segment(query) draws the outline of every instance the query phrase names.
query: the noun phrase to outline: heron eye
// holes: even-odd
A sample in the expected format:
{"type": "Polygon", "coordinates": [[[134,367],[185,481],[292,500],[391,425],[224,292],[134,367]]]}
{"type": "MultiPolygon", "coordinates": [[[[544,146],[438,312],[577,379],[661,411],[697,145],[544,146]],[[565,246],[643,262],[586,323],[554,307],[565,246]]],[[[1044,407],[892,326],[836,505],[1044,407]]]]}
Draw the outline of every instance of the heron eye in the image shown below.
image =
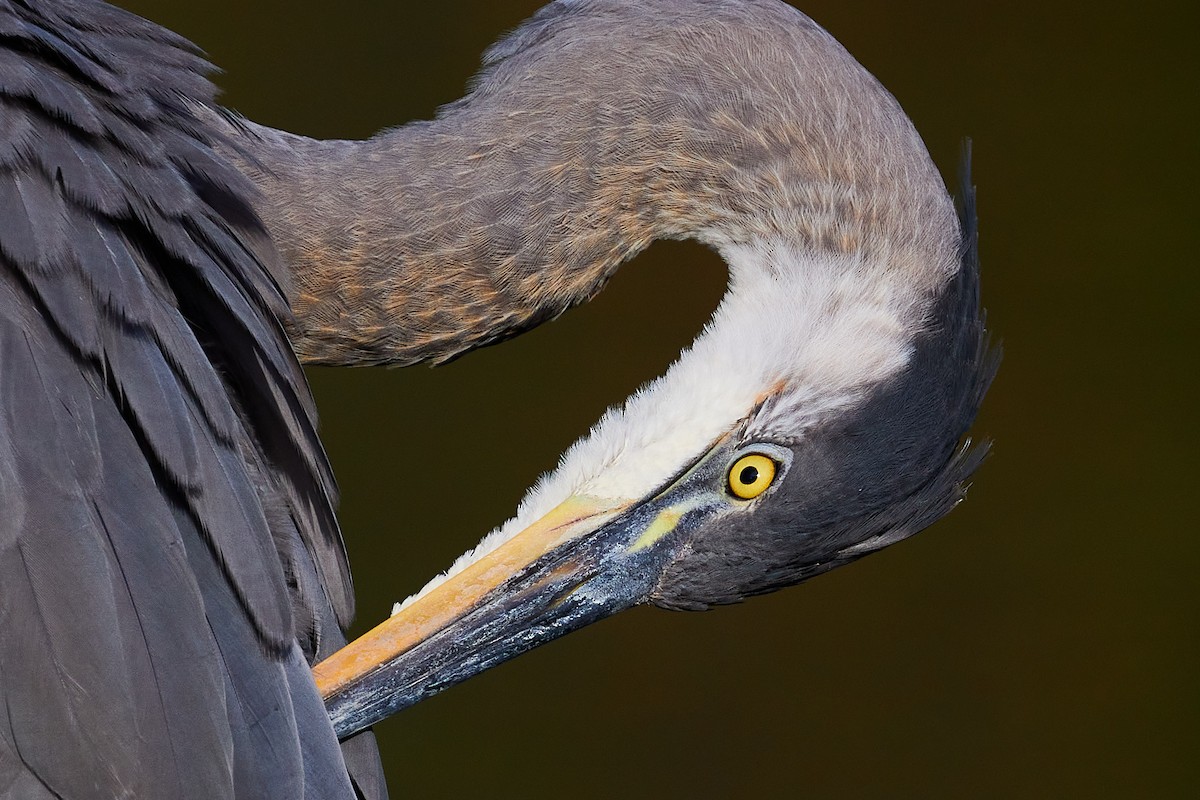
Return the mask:
{"type": "Polygon", "coordinates": [[[729,489],[737,497],[743,499],[751,499],[763,493],[772,483],[776,474],[776,463],[766,456],[759,454],[750,454],[738,459],[731,468],[728,475],[729,489]]]}

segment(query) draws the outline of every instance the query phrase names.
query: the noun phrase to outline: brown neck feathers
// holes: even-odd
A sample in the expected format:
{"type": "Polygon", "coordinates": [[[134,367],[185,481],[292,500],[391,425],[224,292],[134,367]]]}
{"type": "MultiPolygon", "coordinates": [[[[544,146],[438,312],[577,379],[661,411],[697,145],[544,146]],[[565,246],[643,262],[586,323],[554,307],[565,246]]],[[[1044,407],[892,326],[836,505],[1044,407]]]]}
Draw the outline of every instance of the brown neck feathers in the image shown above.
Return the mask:
{"type": "Polygon", "coordinates": [[[684,7],[674,19],[636,13],[616,26],[600,5],[553,5],[491,50],[469,96],[443,109],[436,120],[404,126],[363,142],[320,142],[247,124],[248,172],[263,191],[259,210],[290,273],[295,350],[308,363],[349,364],[439,362],[518,333],[592,297],[623,261],[657,238],[697,238],[715,246],[781,237],[792,247],[841,253],[873,250],[871,262],[943,276],[957,264],[957,223],[936,169],[896,101],[816,24],[781,3],[750,3],[695,16],[684,7]]]}

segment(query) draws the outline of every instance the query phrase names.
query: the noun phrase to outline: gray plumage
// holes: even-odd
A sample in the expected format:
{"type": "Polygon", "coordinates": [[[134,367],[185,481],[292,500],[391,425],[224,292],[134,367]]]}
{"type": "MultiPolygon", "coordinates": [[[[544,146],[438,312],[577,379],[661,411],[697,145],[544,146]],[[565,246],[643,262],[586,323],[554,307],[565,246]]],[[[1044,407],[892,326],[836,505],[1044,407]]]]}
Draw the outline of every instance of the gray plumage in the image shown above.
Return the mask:
{"type": "MultiPolygon", "coordinates": [[[[207,65],[187,41],[130,14],[93,2],[0,3],[0,639],[0,797],[351,797],[352,789],[307,665],[344,642],[340,628],[354,613],[349,574],[333,512],[336,489],[317,436],[310,392],[281,328],[288,307],[269,271],[276,254],[247,200],[253,186],[217,151],[222,135],[196,121],[186,107],[213,101],[207,65]]],[[[355,742],[351,762],[367,791],[378,797],[383,783],[371,743],[355,742]]]]}
{"type": "Polygon", "coordinates": [[[206,65],[190,44],[148,22],[93,1],[0,2],[0,592],[0,797],[378,797],[386,792],[369,732],[338,744],[307,667],[337,649],[353,610],[352,586],[333,511],[337,490],[316,434],[313,404],[296,358],[326,364],[439,363],[521,332],[595,295],[620,264],[658,238],[699,238],[731,262],[731,291],[707,331],[668,374],[610,413],[530,495],[516,517],[450,572],[466,569],[579,491],[589,512],[565,526],[576,534],[503,578],[500,613],[482,601],[402,654],[389,675],[396,699],[358,683],[330,702],[342,732],[357,730],[379,709],[397,708],[570,629],[638,602],[699,609],[801,581],[913,534],[953,508],[983,452],[962,442],[995,370],[979,307],[973,198],[968,185],[961,222],[919,137],[892,96],[813,21],[775,0],[560,0],[490,50],[469,94],[428,122],[410,124],[363,142],[320,142],[264,128],[216,107],[206,65]],[[772,455],[780,479],[760,496],[732,496],[728,461],[758,448],[772,455]]]}

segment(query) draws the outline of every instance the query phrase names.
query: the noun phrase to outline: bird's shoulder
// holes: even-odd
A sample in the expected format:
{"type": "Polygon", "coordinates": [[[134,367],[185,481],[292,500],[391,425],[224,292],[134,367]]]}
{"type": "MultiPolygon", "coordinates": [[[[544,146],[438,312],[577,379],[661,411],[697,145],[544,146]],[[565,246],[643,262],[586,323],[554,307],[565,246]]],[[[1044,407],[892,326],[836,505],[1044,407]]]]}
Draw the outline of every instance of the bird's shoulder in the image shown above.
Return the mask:
{"type": "Polygon", "coordinates": [[[298,727],[325,722],[316,691],[294,692],[308,678],[304,655],[341,640],[339,625],[352,614],[349,576],[333,511],[335,485],[315,431],[312,397],[281,327],[287,302],[271,275],[273,249],[247,198],[253,187],[221,154],[220,135],[190,111],[215,102],[207,63],[189,42],[127,12],[96,2],[11,3],[0,0],[0,511],[0,698],[7,710],[0,728],[0,796],[118,796],[224,796],[223,787],[260,777],[287,795],[299,750],[250,765],[248,753],[286,741],[294,749],[298,727]]]}

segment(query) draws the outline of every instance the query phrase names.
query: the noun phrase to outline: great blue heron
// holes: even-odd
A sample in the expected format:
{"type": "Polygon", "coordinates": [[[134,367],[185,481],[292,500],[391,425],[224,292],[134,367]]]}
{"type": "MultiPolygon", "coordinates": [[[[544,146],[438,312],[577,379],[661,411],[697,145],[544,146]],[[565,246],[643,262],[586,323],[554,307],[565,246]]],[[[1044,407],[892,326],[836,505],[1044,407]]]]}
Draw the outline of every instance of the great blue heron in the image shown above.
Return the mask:
{"type": "Polygon", "coordinates": [[[470,94],[437,116],[361,142],[319,142],[256,126],[216,107],[204,62],[187,42],[137,17],[90,0],[0,0],[0,696],[0,794],[9,797],[343,797],[384,794],[372,740],[351,734],[381,715],[570,629],[638,602],[695,609],[798,582],[909,536],[950,510],[982,453],[960,444],[994,370],[980,318],[970,190],[961,222],[919,138],[893,98],[817,25],[777,0],[560,0],[491,49],[470,94]],[[518,513],[378,631],[317,668],[344,743],[339,745],[308,668],[341,646],[354,601],[333,510],[334,490],[295,353],[315,363],[434,363],[523,331],[592,296],[623,261],[657,238],[697,237],[730,263],[730,290],[707,329],[668,372],[605,417],[528,496],[518,513]]]}

